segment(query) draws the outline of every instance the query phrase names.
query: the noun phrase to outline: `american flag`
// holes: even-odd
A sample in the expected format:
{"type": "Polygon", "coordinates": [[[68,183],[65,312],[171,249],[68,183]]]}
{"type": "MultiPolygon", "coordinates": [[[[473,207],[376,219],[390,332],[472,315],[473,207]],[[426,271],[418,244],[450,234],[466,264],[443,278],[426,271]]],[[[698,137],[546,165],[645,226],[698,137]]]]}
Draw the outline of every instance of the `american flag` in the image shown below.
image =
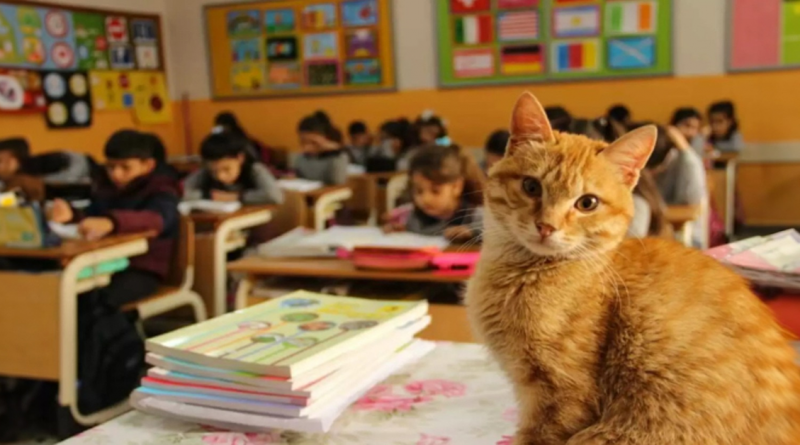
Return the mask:
{"type": "Polygon", "coordinates": [[[507,41],[528,40],[537,39],[539,35],[538,16],[538,11],[522,11],[518,12],[510,12],[502,13],[499,18],[499,39],[502,41],[507,41]]]}

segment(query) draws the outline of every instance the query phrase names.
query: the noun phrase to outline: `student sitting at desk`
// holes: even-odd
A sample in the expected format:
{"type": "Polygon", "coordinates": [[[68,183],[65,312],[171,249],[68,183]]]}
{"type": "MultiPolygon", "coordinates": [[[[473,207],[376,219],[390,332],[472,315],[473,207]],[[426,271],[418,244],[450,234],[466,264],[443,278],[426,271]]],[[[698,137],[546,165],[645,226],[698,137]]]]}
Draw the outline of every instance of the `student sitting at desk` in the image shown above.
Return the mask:
{"type": "Polygon", "coordinates": [[[416,148],[419,143],[416,129],[408,119],[402,118],[386,121],[380,126],[379,144],[370,149],[366,163],[367,172],[388,172],[398,170],[403,171],[408,170],[410,160],[414,153],[416,148]]]}
{"type": "Polygon", "coordinates": [[[78,221],[80,233],[89,240],[98,239],[113,234],[138,233],[152,231],[158,233],[155,238],[150,239],[147,253],[131,259],[129,268],[112,276],[110,284],[105,288],[102,301],[114,308],[145,298],[155,293],[159,285],[169,272],[174,243],[179,235],[178,185],[174,180],[155,171],[156,163],[152,147],[144,134],[131,130],[122,130],[112,135],[105,147],[106,173],[100,176],[92,197],[91,204],[81,215],[62,200],[56,200],[50,212],[50,220],[62,223],[78,221]]]}
{"type": "Polygon", "coordinates": [[[27,149],[27,144],[22,138],[15,138],[0,141],[0,191],[5,191],[20,190],[26,198],[32,201],[41,201],[45,199],[45,188],[44,183],[41,179],[34,176],[23,173],[20,167],[20,159],[24,159],[27,149]]]}
{"type": "Polygon", "coordinates": [[[487,171],[496,163],[500,161],[505,155],[507,145],[511,134],[506,130],[497,130],[491,134],[487,140],[484,147],[485,153],[484,170],[487,171]]]}
{"type": "Polygon", "coordinates": [[[350,158],[350,163],[357,165],[364,165],[367,157],[368,152],[372,145],[373,141],[373,136],[370,134],[366,125],[363,121],[353,121],[348,128],[349,144],[347,147],[348,154],[350,158]]]}
{"type": "Polygon", "coordinates": [[[275,178],[265,165],[253,161],[246,153],[245,142],[240,138],[224,133],[210,135],[202,142],[201,153],[205,166],[188,177],[184,184],[184,200],[208,199],[218,201],[240,201],[245,205],[278,204],[283,203],[283,195],[275,178]]]}
{"type": "Polygon", "coordinates": [[[467,154],[463,154],[458,146],[453,145],[447,146],[429,145],[420,149],[412,159],[409,170],[410,187],[414,203],[399,208],[390,214],[388,224],[383,228],[388,231],[407,231],[427,235],[443,235],[449,239],[459,241],[466,241],[477,237],[482,227],[484,175],[473,158],[467,154]]]}
{"type": "Polygon", "coordinates": [[[40,178],[46,183],[77,183],[90,181],[99,168],[94,160],[89,155],[68,151],[56,151],[35,155],[31,154],[28,142],[23,138],[12,138],[0,141],[0,149],[3,153],[5,175],[11,175],[19,173],[40,178]]]}
{"type": "Polygon", "coordinates": [[[313,114],[302,119],[298,126],[298,132],[302,153],[295,161],[294,166],[297,176],[302,179],[322,182],[326,185],[340,185],[347,182],[349,158],[342,145],[343,141],[341,132],[334,127],[326,113],[318,111],[313,114]]]}

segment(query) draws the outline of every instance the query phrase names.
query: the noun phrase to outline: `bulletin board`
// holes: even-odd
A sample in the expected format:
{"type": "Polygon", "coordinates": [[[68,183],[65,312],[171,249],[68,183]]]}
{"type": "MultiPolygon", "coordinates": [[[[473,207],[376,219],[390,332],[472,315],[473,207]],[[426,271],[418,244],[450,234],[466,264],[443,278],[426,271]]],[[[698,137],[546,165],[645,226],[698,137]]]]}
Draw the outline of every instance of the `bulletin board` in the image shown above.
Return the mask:
{"type": "Polygon", "coordinates": [[[391,4],[391,0],[270,0],[240,4],[210,5],[205,8],[205,14],[212,96],[216,99],[251,97],[265,97],[368,92],[395,89],[395,80],[391,4]]]}
{"type": "Polygon", "coordinates": [[[672,0],[434,0],[437,20],[439,83],[441,87],[457,87],[551,81],[633,77],[671,74],[673,65],[672,44],[672,0]]]}
{"type": "Polygon", "coordinates": [[[142,123],[157,123],[170,120],[171,113],[165,78],[161,20],[159,16],[13,0],[0,0],[0,114],[15,113],[42,113],[49,127],[55,129],[89,127],[95,110],[130,109],[142,123]]]}
{"type": "Polygon", "coordinates": [[[728,30],[727,67],[729,72],[800,68],[800,0],[731,0],[728,4],[728,30]]]}

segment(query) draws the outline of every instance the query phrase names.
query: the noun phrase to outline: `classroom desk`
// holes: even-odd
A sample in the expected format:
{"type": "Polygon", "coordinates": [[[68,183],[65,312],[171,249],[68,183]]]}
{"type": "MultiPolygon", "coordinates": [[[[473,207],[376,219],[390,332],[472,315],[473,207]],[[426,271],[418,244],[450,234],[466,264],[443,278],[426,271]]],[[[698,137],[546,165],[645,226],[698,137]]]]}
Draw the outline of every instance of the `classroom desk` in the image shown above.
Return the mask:
{"type": "Polygon", "coordinates": [[[669,206],[665,209],[664,216],[667,221],[673,228],[676,234],[679,234],[679,238],[684,245],[688,246],[692,246],[693,232],[692,222],[696,220],[702,216],[702,206],[696,205],[697,206],[685,205],[683,206],[669,206]]]}
{"type": "Polygon", "coordinates": [[[281,207],[281,226],[290,230],[296,227],[301,226],[319,230],[324,230],[327,220],[333,217],[341,204],[353,197],[353,191],[347,184],[338,186],[329,186],[306,192],[284,189],[284,203],[281,207]]]}
{"type": "Polygon", "coordinates": [[[394,205],[389,205],[389,201],[396,198],[390,189],[393,182],[406,177],[407,172],[385,172],[383,173],[368,173],[353,175],[348,178],[348,183],[353,191],[353,195],[347,205],[349,209],[354,212],[356,216],[366,220],[368,225],[374,225],[378,223],[378,218],[394,205]]]}
{"type": "Polygon", "coordinates": [[[56,272],[36,273],[0,272],[0,299],[3,305],[0,316],[0,375],[27,378],[50,380],[59,382],[58,402],[61,406],[69,409],[77,422],[84,425],[97,424],[116,416],[129,409],[126,401],[108,409],[86,416],[78,410],[76,391],[77,369],[77,294],[108,284],[108,277],[93,277],[79,281],[78,274],[87,267],[93,267],[110,260],[137,256],[147,251],[147,238],[151,233],[144,234],[115,236],[94,242],[82,241],[70,241],[57,248],[35,249],[19,249],[0,247],[0,257],[9,257],[54,260],[61,264],[62,270],[56,272]]]}
{"type": "Polygon", "coordinates": [[[723,168],[714,168],[709,175],[714,184],[712,190],[717,210],[724,221],[726,235],[730,238],[734,233],[735,213],[735,200],[736,178],[739,153],[720,153],[719,156],[712,158],[712,162],[716,165],[721,165],[723,168]]]}
{"type": "Polygon", "coordinates": [[[198,233],[195,239],[195,266],[196,274],[193,288],[204,300],[207,309],[213,318],[226,313],[226,281],[227,273],[225,269],[228,253],[245,246],[247,240],[240,231],[269,223],[276,206],[249,206],[229,214],[219,214],[203,212],[192,213],[191,216],[197,228],[198,233]],[[204,234],[203,229],[211,229],[204,234]]]}

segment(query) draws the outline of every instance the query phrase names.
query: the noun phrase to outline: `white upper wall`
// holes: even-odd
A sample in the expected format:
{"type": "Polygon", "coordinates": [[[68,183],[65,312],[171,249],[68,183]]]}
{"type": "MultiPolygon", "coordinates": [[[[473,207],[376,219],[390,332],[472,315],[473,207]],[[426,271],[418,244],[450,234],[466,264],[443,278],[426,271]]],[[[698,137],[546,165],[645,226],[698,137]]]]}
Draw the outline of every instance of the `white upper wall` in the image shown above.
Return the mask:
{"type": "MultiPolygon", "coordinates": [[[[175,99],[187,93],[190,99],[205,99],[210,97],[206,40],[203,20],[203,6],[208,4],[231,3],[241,3],[241,0],[137,0],[136,7],[157,7],[162,4],[166,8],[165,33],[168,37],[169,68],[172,75],[171,90],[175,99]]],[[[675,76],[716,75],[724,73],[725,0],[674,0],[674,36],[675,76]]],[[[437,84],[434,0],[393,0],[393,16],[398,86],[400,90],[434,89],[437,84]]],[[[80,3],[111,4],[114,0],[84,0],[80,3]]]]}

